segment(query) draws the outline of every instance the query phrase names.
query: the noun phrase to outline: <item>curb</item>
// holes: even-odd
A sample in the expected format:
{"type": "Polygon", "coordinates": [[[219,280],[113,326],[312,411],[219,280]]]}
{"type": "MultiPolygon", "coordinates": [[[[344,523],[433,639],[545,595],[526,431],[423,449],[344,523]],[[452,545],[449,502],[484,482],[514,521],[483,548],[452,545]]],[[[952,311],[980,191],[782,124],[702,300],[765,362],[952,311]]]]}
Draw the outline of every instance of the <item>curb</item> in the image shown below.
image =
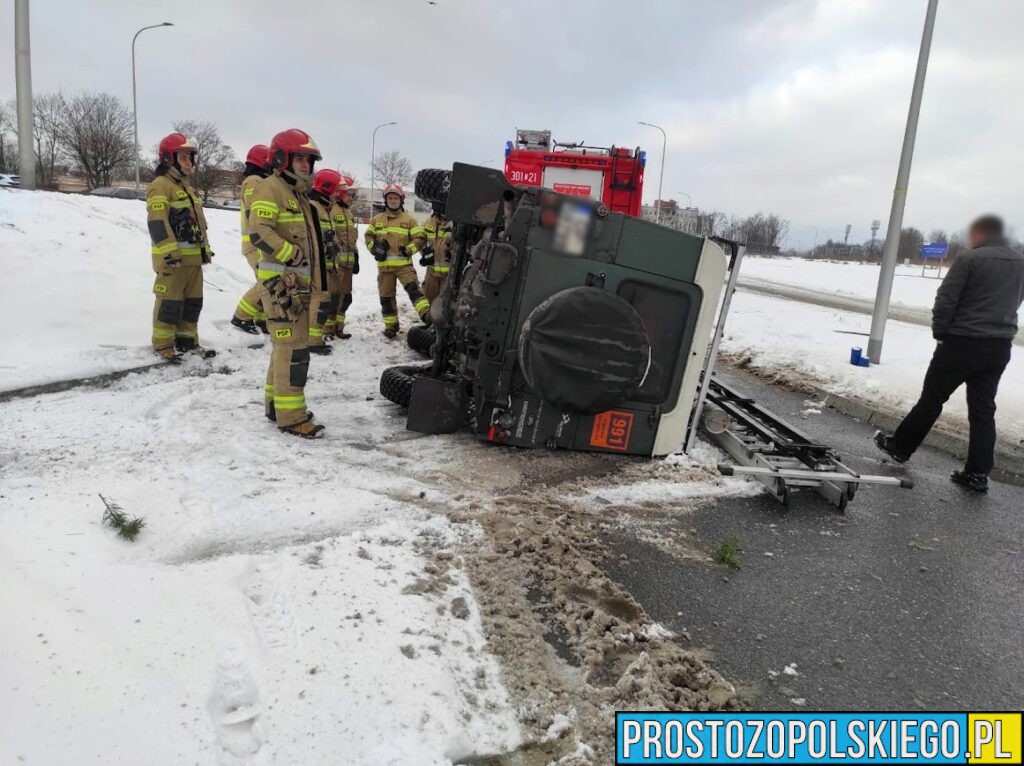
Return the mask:
{"type": "Polygon", "coordinates": [[[103,387],[132,374],[141,373],[159,367],[168,366],[168,362],[155,362],[135,367],[87,377],[58,381],[15,389],[0,391],[0,404],[14,399],[31,397],[43,394],[58,393],[79,387],[90,386],[103,387]]]}

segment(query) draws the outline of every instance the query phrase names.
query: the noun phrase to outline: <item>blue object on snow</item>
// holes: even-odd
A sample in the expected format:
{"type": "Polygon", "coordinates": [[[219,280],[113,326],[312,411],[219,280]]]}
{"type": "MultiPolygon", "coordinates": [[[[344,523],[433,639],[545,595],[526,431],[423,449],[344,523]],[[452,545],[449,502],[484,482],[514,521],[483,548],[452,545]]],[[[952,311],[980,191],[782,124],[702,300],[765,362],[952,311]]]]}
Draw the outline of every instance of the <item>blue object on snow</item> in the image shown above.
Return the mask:
{"type": "Polygon", "coordinates": [[[867,357],[861,356],[857,363],[858,366],[865,367],[870,367],[871,365],[870,359],[867,357]]]}
{"type": "Polygon", "coordinates": [[[862,347],[852,347],[850,355],[850,365],[860,365],[862,357],[862,347]]]}

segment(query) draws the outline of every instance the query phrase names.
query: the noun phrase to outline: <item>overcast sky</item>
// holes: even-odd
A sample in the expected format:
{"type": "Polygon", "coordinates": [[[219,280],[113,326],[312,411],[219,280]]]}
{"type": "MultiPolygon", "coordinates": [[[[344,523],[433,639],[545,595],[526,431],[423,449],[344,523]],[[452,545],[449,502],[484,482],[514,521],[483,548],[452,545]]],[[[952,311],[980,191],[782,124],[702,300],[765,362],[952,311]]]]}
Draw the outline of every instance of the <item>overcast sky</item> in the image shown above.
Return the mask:
{"type": "MultiPolygon", "coordinates": [[[[853,224],[852,241],[867,239],[873,217],[886,225],[926,5],[925,0],[571,0],[435,0],[238,0],[31,0],[34,92],[106,90],[131,103],[130,42],[136,28],[167,20],[176,26],[142,33],[137,49],[141,146],[152,147],[177,118],[214,120],[239,154],[288,126],[310,131],[331,166],[341,165],[368,179],[372,127],[394,119],[399,125],[378,131],[378,150],[399,149],[419,168],[461,161],[502,163],[504,143],[517,127],[552,129],[557,140],[644,147],[649,153],[645,198],[652,201],[657,193],[662,134],[637,120],[661,124],[669,134],[663,196],[734,214],[775,211],[792,221],[789,244],[811,244],[815,228],[841,239],[845,223],[853,224]]],[[[1020,180],[1024,172],[1023,2],[1017,0],[941,0],[924,99],[905,222],[924,229],[960,227],[977,212],[996,211],[1024,234],[1020,180]]],[[[14,95],[13,3],[3,3],[0,99],[14,95]]]]}

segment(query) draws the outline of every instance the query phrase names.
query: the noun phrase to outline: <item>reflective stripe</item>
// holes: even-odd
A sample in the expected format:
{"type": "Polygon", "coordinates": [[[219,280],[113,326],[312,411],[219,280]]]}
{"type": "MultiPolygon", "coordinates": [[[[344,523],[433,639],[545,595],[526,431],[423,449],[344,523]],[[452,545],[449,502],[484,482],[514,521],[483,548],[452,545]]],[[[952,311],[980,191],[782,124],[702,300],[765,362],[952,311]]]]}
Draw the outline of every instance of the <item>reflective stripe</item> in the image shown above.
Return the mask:
{"type": "Polygon", "coordinates": [[[267,261],[262,261],[258,263],[257,272],[257,278],[261,281],[265,281],[272,278],[277,277],[284,273],[289,272],[298,274],[300,281],[308,284],[311,279],[311,271],[309,266],[299,267],[286,266],[283,264],[267,261]]]}
{"type": "Polygon", "coordinates": [[[277,218],[278,223],[303,223],[305,220],[304,214],[301,212],[296,213],[280,212],[277,218]]]}
{"type": "Polygon", "coordinates": [[[296,250],[296,246],[287,241],[284,241],[280,248],[274,255],[275,259],[283,263],[291,259],[296,250]]]}
{"type": "Polygon", "coordinates": [[[424,297],[416,301],[414,308],[418,314],[422,314],[430,308],[430,301],[424,297]]]}
{"type": "Polygon", "coordinates": [[[415,255],[421,249],[416,243],[411,243],[405,247],[407,251],[410,255],[415,255]]]}
{"type": "Polygon", "coordinates": [[[153,195],[147,198],[147,202],[165,202],[165,203],[169,201],[167,196],[163,195],[153,195]]]}
{"type": "Polygon", "coordinates": [[[372,225],[368,227],[367,231],[376,234],[401,234],[409,236],[418,236],[414,233],[418,231],[422,234],[422,227],[415,227],[411,229],[403,227],[393,227],[372,225]]]}
{"type": "Polygon", "coordinates": [[[377,262],[378,268],[399,267],[409,266],[413,264],[411,259],[395,259],[397,260],[387,259],[389,260],[377,262]]]}
{"type": "Polygon", "coordinates": [[[241,241],[244,243],[251,243],[251,238],[249,234],[243,234],[241,237],[241,241]]]}
{"type": "Polygon", "coordinates": [[[324,333],[322,329],[315,328],[311,327],[308,331],[309,336],[312,338],[322,338],[324,333]]]}
{"type": "Polygon", "coordinates": [[[158,339],[169,339],[174,337],[175,331],[173,327],[171,329],[167,330],[154,326],[152,334],[152,337],[158,339]]]}
{"type": "Polygon", "coordinates": [[[356,258],[356,253],[342,253],[339,257],[339,261],[341,265],[346,266],[353,266],[355,262],[356,258]]]}
{"type": "Polygon", "coordinates": [[[164,245],[158,246],[153,246],[151,249],[153,255],[164,255],[173,252],[177,247],[177,243],[171,242],[164,245]]]}
{"type": "Polygon", "coordinates": [[[397,326],[399,321],[397,315],[383,315],[383,321],[386,327],[391,326],[397,326]]]}
{"type": "Polygon", "coordinates": [[[176,329],[176,337],[181,337],[192,338],[194,339],[198,337],[197,331],[189,330],[176,329]]]}
{"type": "Polygon", "coordinates": [[[410,236],[415,237],[420,236],[424,236],[424,228],[420,226],[415,226],[410,231],[410,236]]]}
{"type": "Polygon", "coordinates": [[[435,275],[447,275],[450,271],[450,267],[447,265],[436,265],[431,267],[432,271],[435,275]]]}
{"type": "Polygon", "coordinates": [[[237,308],[244,313],[256,318],[258,316],[259,312],[257,308],[253,306],[243,298],[239,302],[237,308]]]}
{"type": "Polygon", "coordinates": [[[304,395],[292,396],[280,396],[275,394],[274,397],[275,410],[297,410],[306,408],[306,403],[304,395]]]}

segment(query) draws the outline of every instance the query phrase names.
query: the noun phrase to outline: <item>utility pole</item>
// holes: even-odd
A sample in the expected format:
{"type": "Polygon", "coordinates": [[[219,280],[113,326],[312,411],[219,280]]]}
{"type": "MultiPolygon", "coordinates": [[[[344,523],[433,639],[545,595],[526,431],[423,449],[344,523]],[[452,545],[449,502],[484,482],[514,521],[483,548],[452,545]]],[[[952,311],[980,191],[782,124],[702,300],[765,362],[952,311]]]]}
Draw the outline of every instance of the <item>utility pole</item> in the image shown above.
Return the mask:
{"type": "Polygon", "coordinates": [[[377,125],[372,132],[371,143],[371,170],[370,183],[369,216],[372,220],[373,214],[375,171],[375,141],[376,133],[380,128],[394,125],[398,122],[393,121],[377,125]]]}
{"type": "Polygon", "coordinates": [[[929,57],[938,0],[928,0],[926,15],[898,171],[883,253],[868,345],[867,355],[872,363],[877,364],[881,362],[881,354],[894,277],[910,172],[928,61],[929,57]]]}
{"type": "Polygon", "coordinates": [[[659,224],[661,223],[661,216],[662,186],[664,169],[666,157],[667,141],[666,132],[660,126],[645,122],[640,121],[638,124],[658,129],[663,134],[663,148],[659,176],[658,199],[656,202],[656,219],[659,224]]]}
{"type": "Polygon", "coordinates": [[[144,31],[150,29],[169,26],[173,26],[172,22],[164,22],[160,24],[152,25],[141,28],[134,34],[131,47],[132,61],[132,85],[133,107],[134,140],[135,168],[135,189],[137,193],[140,188],[140,162],[139,155],[138,122],[136,75],[136,66],[135,47],[138,36],[144,31]]]}
{"type": "Polygon", "coordinates": [[[15,22],[16,90],[20,188],[31,190],[36,189],[34,139],[33,102],[31,80],[31,65],[29,7],[29,0],[15,0],[15,22]]]}

